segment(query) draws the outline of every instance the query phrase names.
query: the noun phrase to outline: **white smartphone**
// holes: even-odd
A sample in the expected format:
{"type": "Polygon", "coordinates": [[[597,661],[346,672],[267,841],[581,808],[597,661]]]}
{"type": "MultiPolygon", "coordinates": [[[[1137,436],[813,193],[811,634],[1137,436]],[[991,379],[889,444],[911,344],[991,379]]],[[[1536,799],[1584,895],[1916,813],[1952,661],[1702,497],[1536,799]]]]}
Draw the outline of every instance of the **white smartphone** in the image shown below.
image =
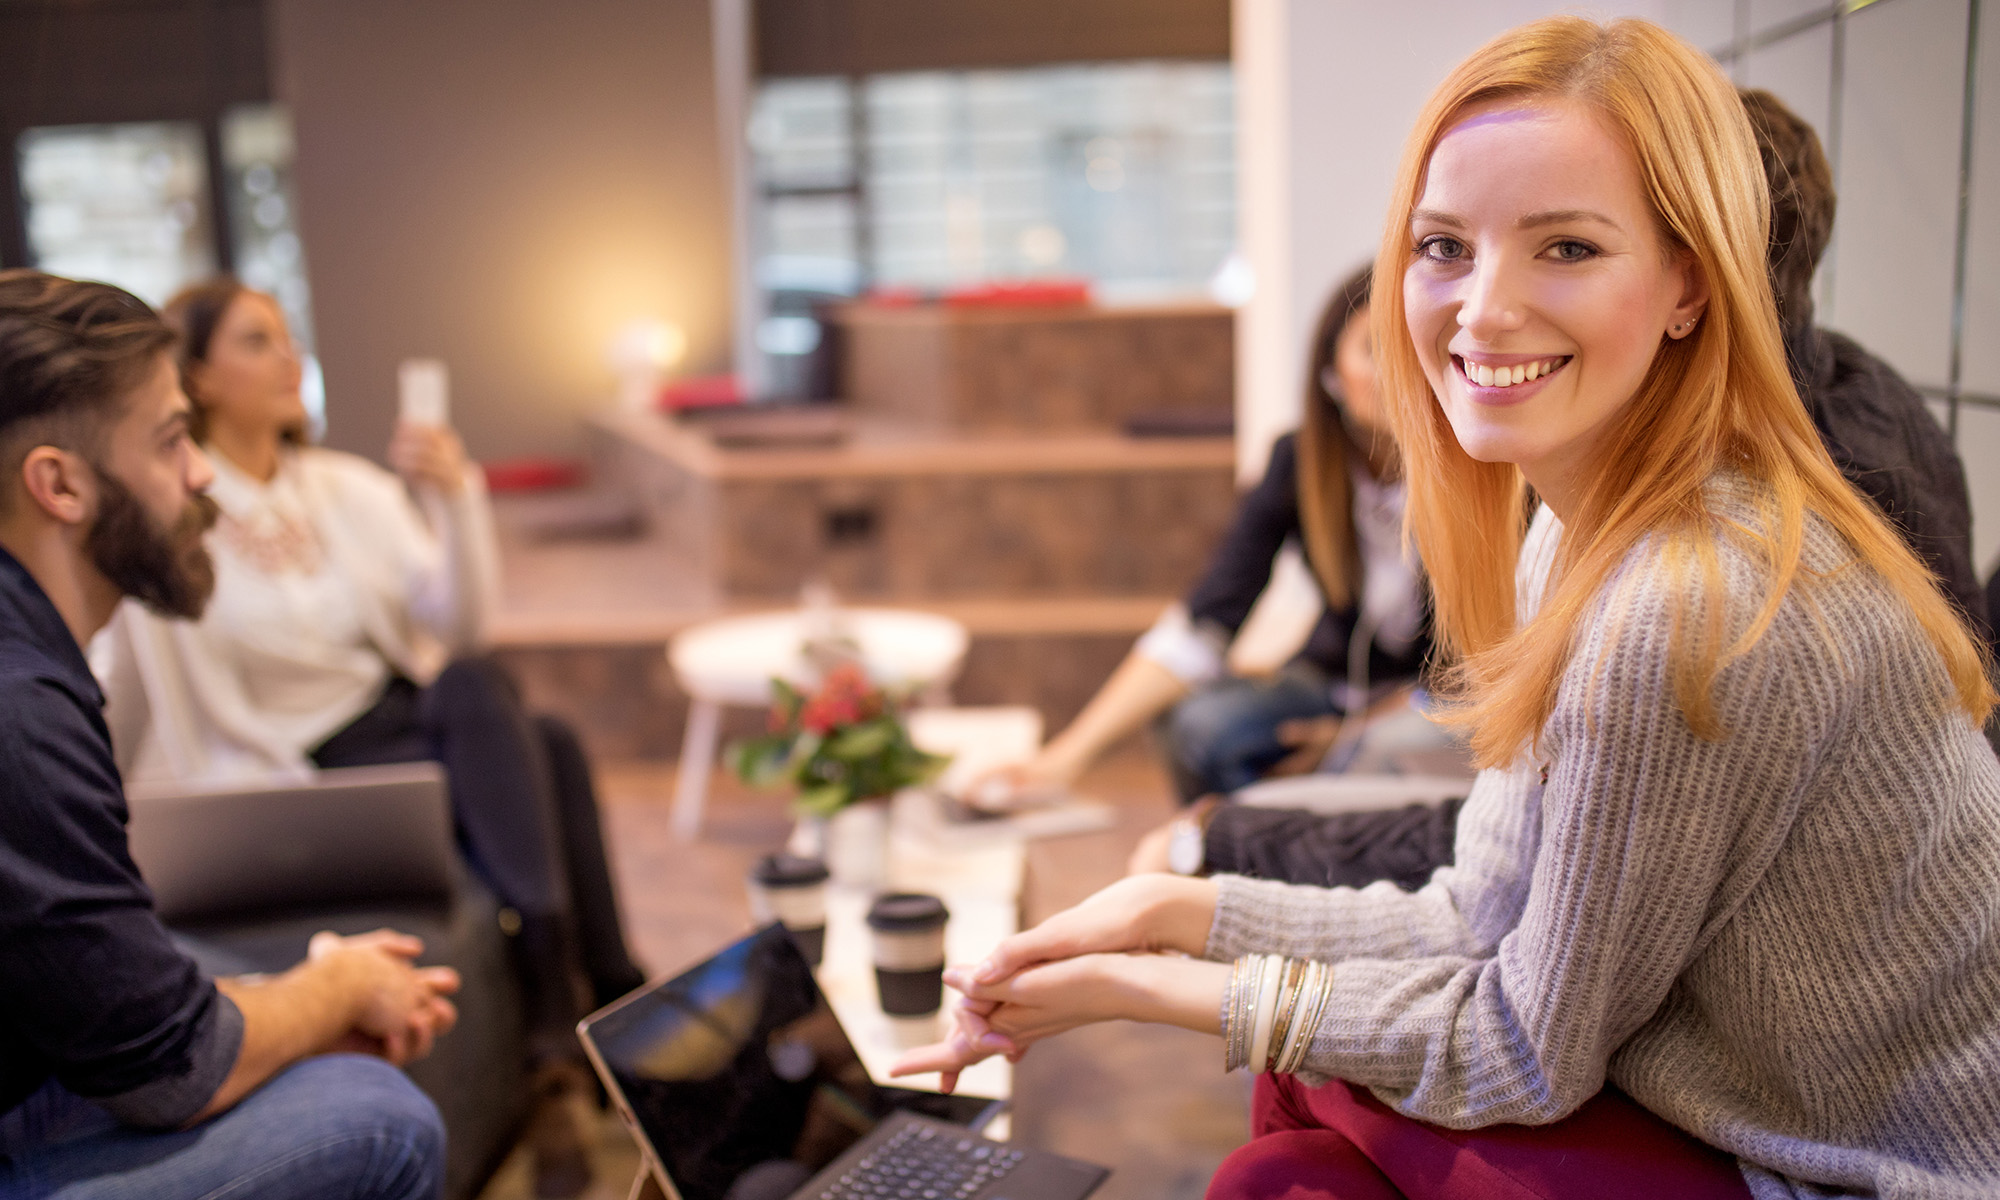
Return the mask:
{"type": "Polygon", "coordinates": [[[446,363],[437,359],[409,359],[399,365],[399,416],[402,421],[440,428],[449,426],[449,378],[446,363]]]}

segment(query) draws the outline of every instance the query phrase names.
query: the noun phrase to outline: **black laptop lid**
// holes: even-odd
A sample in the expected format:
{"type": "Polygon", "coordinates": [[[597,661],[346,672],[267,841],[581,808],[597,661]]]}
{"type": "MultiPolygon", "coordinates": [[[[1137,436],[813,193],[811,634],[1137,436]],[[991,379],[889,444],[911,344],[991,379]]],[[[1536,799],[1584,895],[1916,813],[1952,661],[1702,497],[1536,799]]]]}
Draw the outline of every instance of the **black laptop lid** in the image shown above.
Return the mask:
{"type": "Polygon", "coordinates": [[[761,1163],[790,1160],[810,1175],[866,1135],[892,1111],[837,1021],[790,936],[774,923],[675,978],[648,988],[587,1023],[588,1037],[612,1075],[683,1200],[726,1200],[740,1175],[761,1163]]]}

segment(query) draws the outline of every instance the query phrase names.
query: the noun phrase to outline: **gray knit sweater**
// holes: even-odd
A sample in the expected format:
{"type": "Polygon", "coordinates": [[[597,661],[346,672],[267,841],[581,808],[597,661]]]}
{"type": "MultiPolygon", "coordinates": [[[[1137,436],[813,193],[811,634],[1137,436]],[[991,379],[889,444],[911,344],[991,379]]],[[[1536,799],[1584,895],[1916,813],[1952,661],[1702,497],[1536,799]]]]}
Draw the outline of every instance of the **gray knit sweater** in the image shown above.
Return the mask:
{"type": "MultiPolygon", "coordinates": [[[[1694,738],[1671,696],[1666,650],[1674,613],[1698,603],[1653,547],[1641,546],[1611,581],[1584,629],[1536,758],[1481,773],[1460,816],[1455,861],[1414,894],[1388,886],[1322,889],[1224,877],[1207,953],[1216,960],[1265,951],[1339,962],[1329,1014],[1313,1036],[1303,1079],[1356,1081],[1411,1117],[1451,1127],[1556,1121],[1592,1097],[1607,1079],[1669,1122],[1736,1155],[1758,1200],[1860,1193],[1897,1197],[2000,1196],[2000,762],[1966,717],[1945,707],[1943,668],[1914,620],[1872,571],[1854,566],[1795,588],[1754,650],[1722,670],[1714,693],[1729,736],[1711,743],[1694,738]]],[[[1754,558],[1727,538],[1718,543],[1732,631],[1743,628],[1764,593],[1754,558]]],[[[1560,527],[1544,512],[1522,556],[1523,611],[1535,604],[1560,527]]],[[[1708,491],[1712,512],[1754,526],[1753,485],[1722,477],[1708,491]]],[[[1831,571],[1852,556],[1835,533],[1812,521],[1806,537],[1806,564],[1831,571]]]]}

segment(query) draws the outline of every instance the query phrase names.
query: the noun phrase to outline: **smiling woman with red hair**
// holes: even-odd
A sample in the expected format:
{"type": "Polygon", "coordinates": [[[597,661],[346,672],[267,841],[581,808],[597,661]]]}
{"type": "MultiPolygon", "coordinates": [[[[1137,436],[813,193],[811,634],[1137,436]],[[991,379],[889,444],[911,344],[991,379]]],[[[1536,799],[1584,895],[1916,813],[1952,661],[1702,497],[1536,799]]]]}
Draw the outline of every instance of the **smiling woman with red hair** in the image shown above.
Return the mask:
{"type": "Polygon", "coordinates": [[[1654,25],[1562,17],[1512,30],[1461,63],[1432,98],[1408,144],[1375,272],[1378,360],[1410,487],[1408,529],[1434,581],[1438,635],[1455,657],[1445,709],[1485,766],[1461,813],[1454,864],[1417,892],[1152,876],[1127,879],[948,977],[967,995],[951,1038],[902,1064],[948,1071],[1094,1019],[1151,1019],[1222,1034],[1226,1062],[1258,1070],[1255,1140],[1224,1164],[1210,1197],[1975,1196],[2000,1185],[2000,766],[1978,731],[1994,700],[1981,653],[1928,571],[1826,456],[1786,371],[1765,263],[1766,187],[1742,104],[1714,63],[1654,25]]]}

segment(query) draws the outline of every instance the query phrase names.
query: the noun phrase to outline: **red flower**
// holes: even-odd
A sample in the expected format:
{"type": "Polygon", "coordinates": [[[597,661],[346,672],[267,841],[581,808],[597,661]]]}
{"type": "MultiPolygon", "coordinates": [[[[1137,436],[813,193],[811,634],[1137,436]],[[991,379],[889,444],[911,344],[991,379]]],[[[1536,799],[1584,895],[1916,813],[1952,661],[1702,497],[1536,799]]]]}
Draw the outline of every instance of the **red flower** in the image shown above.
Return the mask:
{"type": "Polygon", "coordinates": [[[868,677],[858,664],[847,662],[838,665],[829,672],[822,682],[819,695],[826,697],[859,698],[871,691],[868,677]]]}
{"type": "Polygon", "coordinates": [[[839,727],[857,722],[861,716],[860,707],[855,700],[845,696],[822,693],[812,698],[802,709],[800,720],[805,729],[817,734],[824,735],[839,727]]]}

